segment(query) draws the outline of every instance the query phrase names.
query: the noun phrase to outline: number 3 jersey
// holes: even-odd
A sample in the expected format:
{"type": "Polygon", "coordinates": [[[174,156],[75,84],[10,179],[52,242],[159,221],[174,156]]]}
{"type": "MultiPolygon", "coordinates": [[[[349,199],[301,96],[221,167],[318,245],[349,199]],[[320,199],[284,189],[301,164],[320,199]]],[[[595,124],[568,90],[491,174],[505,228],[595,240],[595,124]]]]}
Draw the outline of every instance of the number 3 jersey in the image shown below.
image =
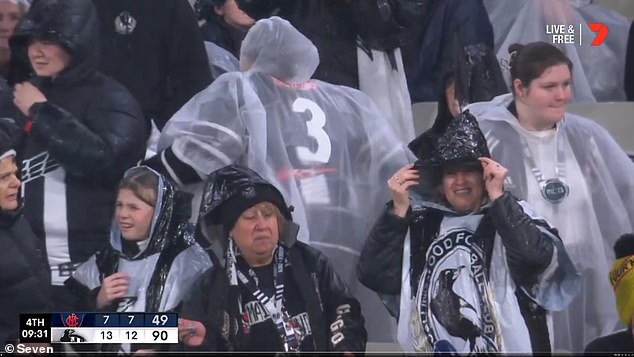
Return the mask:
{"type": "Polygon", "coordinates": [[[310,79],[319,62],[317,51],[310,41],[283,19],[273,18],[259,21],[249,32],[243,43],[241,56],[242,68],[250,65],[249,71],[227,73],[192,98],[168,121],[159,141],[160,166],[177,182],[184,184],[199,181],[211,172],[231,163],[240,163],[254,169],[282,191],[287,201],[294,207],[293,220],[300,225],[299,239],[325,252],[340,275],[351,285],[356,284],[355,266],[358,256],[372,224],[389,198],[386,181],[399,168],[414,158],[368,96],[358,90],[310,79]]]}

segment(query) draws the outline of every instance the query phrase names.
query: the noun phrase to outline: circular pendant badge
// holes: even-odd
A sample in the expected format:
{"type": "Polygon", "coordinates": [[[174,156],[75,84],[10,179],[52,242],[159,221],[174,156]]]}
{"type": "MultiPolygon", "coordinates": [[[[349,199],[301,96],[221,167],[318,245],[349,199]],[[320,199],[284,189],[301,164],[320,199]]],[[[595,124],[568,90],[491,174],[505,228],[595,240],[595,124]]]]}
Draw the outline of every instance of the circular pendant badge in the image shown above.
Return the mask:
{"type": "Polygon", "coordinates": [[[124,35],[128,35],[132,33],[135,29],[137,24],[137,20],[127,11],[122,11],[115,19],[115,31],[120,34],[124,35]]]}
{"type": "Polygon", "coordinates": [[[547,180],[542,187],[542,196],[549,202],[553,204],[557,204],[562,202],[566,197],[569,193],[569,187],[563,182],[557,178],[547,180]]]}

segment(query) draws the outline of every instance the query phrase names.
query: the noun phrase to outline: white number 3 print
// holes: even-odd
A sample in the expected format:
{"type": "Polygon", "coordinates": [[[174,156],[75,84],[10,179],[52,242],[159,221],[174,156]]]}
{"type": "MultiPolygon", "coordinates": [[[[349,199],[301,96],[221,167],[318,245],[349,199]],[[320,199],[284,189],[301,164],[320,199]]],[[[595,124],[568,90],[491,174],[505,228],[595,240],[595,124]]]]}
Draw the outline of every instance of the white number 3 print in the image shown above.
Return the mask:
{"type": "Polygon", "coordinates": [[[302,113],[308,111],[311,117],[306,123],[309,136],[314,138],[317,142],[317,148],[314,152],[306,147],[296,147],[296,152],[299,159],[304,162],[308,163],[312,163],[316,162],[321,163],[326,163],[330,160],[331,152],[331,142],[329,136],[323,129],[326,123],[326,117],[324,112],[314,101],[304,98],[297,98],[293,103],[292,110],[297,113],[302,113]]]}

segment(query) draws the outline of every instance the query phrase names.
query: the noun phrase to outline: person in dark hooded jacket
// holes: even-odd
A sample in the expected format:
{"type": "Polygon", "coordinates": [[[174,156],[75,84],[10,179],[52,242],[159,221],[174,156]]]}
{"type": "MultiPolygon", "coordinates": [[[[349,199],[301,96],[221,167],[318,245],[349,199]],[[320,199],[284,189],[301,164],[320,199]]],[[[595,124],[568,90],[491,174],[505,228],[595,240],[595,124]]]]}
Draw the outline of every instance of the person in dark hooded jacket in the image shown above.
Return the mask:
{"type": "Polygon", "coordinates": [[[199,221],[200,232],[211,241],[222,262],[207,271],[192,290],[192,295],[184,303],[179,322],[179,334],[185,345],[208,351],[276,351],[280,352],[319,351],[364,352],[367,336],[359,304],[333,269],[327,257],[317,250],[295,239],[299,226],[292,222],[291,210],[286,204],[280,191],[252,170],[238,165],[231,165],[218,170],[210,175],[206,183],[199,221]]]}
{"type": "Polygon", "coordinates": [[[20,313],[26,313],[49,312],[49,304],[50,298],[48,269],[45,264],[45,257],[36,245],[36,238],[29,225],[22,213],[22,203],[19,195],[20,183],[15,158],[16,152],[10,146],[11,138],[3,134],[0,137],[0,248],[0,303],[0,343],[17,343],[19,333],[20,313]]]}
{"type": "Polygon", "coordinates": [[[460,0],[416,0],[418,21],[413,21],[402,46],[403,60],[409,90],[412,103],[438,100],[438,94],[445,90],[447,70],[452,67],[462,68],[465,73],[453,73],[456,77],[456,92],[461,93],[463,97],[458,99],[468,101],[459,103],[463,106],[471,102],[488,99],[508,91],[497,60],[493,54],[494,46],[493,29],[484,6],[481,0],[464,1],[460,0]]]}
{"type": "Polygon", "coordinates": [[[399,325],[399,343],[405,352],[457,351],[462,354],[485,352],[547,352],[551,350],[547,322],[548,311],[556,309],[563,309],[578,291],[580,279],[556,231],[545,221],[536,216],[530,207],[504,190],[505,168],[491,159],[486,141],[473,116],[466,112],[449,123],[445,133],[437,140],[433,151],[413,165],[406,165],[395,173],[387,182],[393,198],[377,221],[362,252],[358,267],[359,281],[380,294],[400,295],[397,317],[399,325]]]}
{"type": "MultiPolygon", "coordinates": [[[[212,266],[209,256],[194,240],[194,230],[189,221],[189,195],[179,192],[159,174],[144,165],[129,169],[120,183],[109,245],[95,254],[79,267],[65,283],[83,297],[85,310],[91,311],[144,312],[178,312],[182,300],[188,293],[192,285],[203,272],[212,266]]],[[[104,345],[102,350],[113,351],[118,348],[123,352],[145,349],[149,346],[123,344],[119,345],[104,345]]]]}
{"type": "Polygon", "coordinates": [[[25,214],[48,258],[56,310],[74,310],[74,297],[63,288],[63,283],[77,266],[106,244],[109,234],[117,184],[126,169],[142,158],[145,147],[145,131],[141,109],[130,93],[121,85],[97,71],[99,56],[97,20],[95,9],[88,0],[38,0],[18,24],[10,41],[12,57],[11,69],[15,86],[13,93],[5,93],[0,99],[0,117],[13,119],[13,124],[2,124],[9,130],[17,125],[19,132],[17,152],[21,164],[25,203],[25,214]]]}

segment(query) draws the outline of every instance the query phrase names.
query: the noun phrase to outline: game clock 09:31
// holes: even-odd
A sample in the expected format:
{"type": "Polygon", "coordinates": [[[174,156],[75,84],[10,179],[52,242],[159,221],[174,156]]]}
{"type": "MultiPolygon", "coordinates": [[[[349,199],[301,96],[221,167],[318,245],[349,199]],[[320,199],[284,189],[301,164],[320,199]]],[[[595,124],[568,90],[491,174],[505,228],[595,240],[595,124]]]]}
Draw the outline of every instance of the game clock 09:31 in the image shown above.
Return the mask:
{"type": "Polygon", "coordinates": [[[20,332],[19,339],[21,343],[50,343],[51,339],[50,331],[51,331],[50,314],[20,314],[20,332]]]}

